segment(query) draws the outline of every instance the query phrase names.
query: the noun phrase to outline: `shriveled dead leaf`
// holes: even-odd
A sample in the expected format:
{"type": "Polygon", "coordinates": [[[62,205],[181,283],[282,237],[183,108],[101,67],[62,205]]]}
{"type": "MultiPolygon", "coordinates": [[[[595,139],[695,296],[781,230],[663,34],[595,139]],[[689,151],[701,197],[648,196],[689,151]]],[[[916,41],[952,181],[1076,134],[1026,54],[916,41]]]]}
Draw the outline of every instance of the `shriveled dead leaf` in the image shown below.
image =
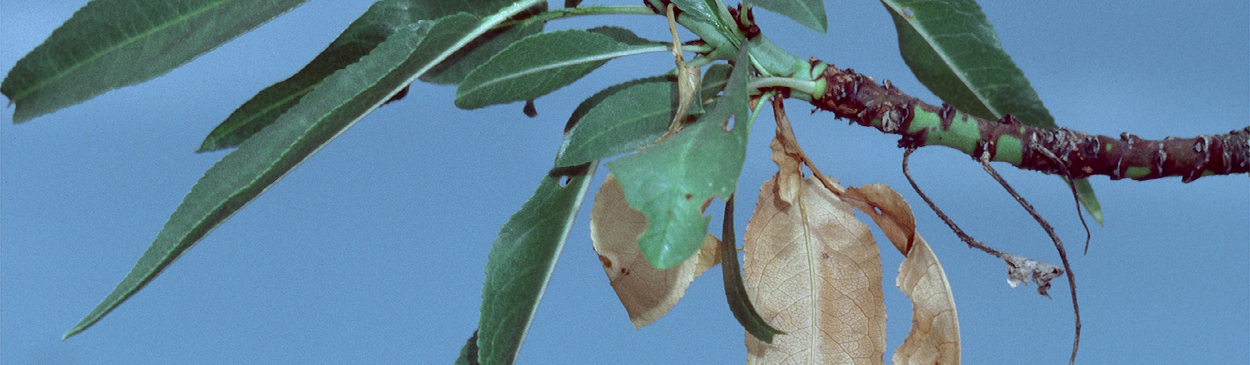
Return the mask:
{"type": "Polygon", "coordinates": [[[911,298],[913,306],[912,327],[903,344],[896,350],[892,359],[894,364],[960,364],[960,349],[958,319],[953,296],[941,265],[924,240],[915,231],[914,217],[908,205],[897,192],[885,185],[876,184],[857,188],[849,188],[843,196],[847,201],[874,219],[894,245],[906,258],[900,266],[896,284],[902,292],[911,298]]]}
{"type": "Polygon", "coordinates": [[[802,157],[800,152],[791,147],[795,144],[783,142],[781,137],[773,139],[770,143],[770,148],[772,152],[771,160],[778,165],[779,171],[775,178],[779,187],[777,190],[778,194],[777,201],[783,204],[782,209],[793,202],[798,194],[802,191],[802,157]]]}
{"type": "Polygon", "coordinates": [[[1049,298],[1048,290],[1051,286],[1050,281],[1055,278],[1062,275],[1065,271],[1059,267],[1025,257],[1007,253],[1003,253],[999,256],[1007,263],[1008,283],[1013,289],[1022,283],[1028,286],[1028,282],[1024,280],[1030,278],[1037,286],[1038,293],[1049,298]]]}
{"type": "Polygon", "coordinates": [[[597,252],[612,286],[624,306],[635,329],[647,325],[662,317],[681,299],[692,280],[719,262],[718,239],[708,234],[698,253],[677,266],[664,270],[657,270],[646,261],[636,241],[646,230],[647,221],[643,213],[631,208],[625,200],[623,190],[613,175],[609,174],[596,196],[591,213],[591,236],[597,252]]]}
{"type": "MultiPolygon", "coordinates": [[[[748,291],[759,313],[773,325],[785,331],[789,335],[776,337],[771,345],[747,335],[748,364],[880,364],[885,350],[885,330],[886,318],[881,285],[882,272],[878,248],[867,226],[855,219],[852,207],[839,199],[814,178],[803,180],[799,192],[789,191],[787,185],[777,184],[781,177],[774,177],[761,187],[760,198],[746,231],[744,268],[748,291]],[[785,195],[793,197],[790,204],[781,201],[785,195]]],[[[788,173],[798,175],[797,168],[788,173]]]]}

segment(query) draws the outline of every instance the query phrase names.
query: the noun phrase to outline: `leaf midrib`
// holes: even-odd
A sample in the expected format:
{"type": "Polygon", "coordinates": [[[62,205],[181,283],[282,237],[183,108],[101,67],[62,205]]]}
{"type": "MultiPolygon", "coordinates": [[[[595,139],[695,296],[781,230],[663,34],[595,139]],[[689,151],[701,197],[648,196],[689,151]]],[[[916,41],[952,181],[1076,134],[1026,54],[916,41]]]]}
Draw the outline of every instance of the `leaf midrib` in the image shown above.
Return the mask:
{"type": "Polygon", "coordinates": [[[14,97],[13,100],[21,100],[35,91],[41,89],[45,86],[54,81],[60,80],[66,75],[76,70],[101,58],[105,55],[110,54],[117,50],[135,43],[153,34],[168,28],[186,19],[193,18],[212,9],[220,7],[223,4],[238,0],[224,0],[216,2],[211,5],[203,7],[198,10],[175,18],[171,21],[163,23],[159,26],[138,34],[134,37],[130,37],[127,41],[119,43],[111,47],[105,48],[104,51],[95,53],[90,57],[58,72],[43,81],[25,89],[25,91],[14,97]]]}
{"type": "Polygon", "coordinates": [[[805,344],[807,348],[807,352],[814,355],[819,353],[819,347],[814,339],[819,326],[817,324],[819,316],[818,309],[819,291],[816,284],[819,276],[816,272],[818,263],[815,262],[812,245],[815,235],[811,232],[807,213],[803,198],[807,183],[806,181],[800,180],[800,192],[794,197],[793,205],[797,206],[799,211],[803,237],[804,250],[808,263],[807,278],[809,295],[812,305],[808,306],[811,333],[805,344]]]}
{"type": "MultiPolygon", "coordinates": [[[[972,83],[966,77],[967,73],[954,66],[955,65],[949,57],[947,51],[934,38],[928,31],[927,28],[918,27],[914,16],[907,20],[908,24],[926,41],[926,44],[931,46],[944,63],[960,81],[962,86],[968,90],[977,100],[983,106],[997,117],[1002,115],[995,106],[990,104],[980,91],[975,88],[971,87],[972,83]]],[[[891,4],[891,8],[901,17],[904,13],[896,5],[891,4]]]]}
{"type": "Polygon", "coordinates": [[[464,95],[469,95],[479,90],[490,86],[522,77],[554,69],[573,66],[586,63],[610,60],[615,58],[640,54],[660,52],[668,51],[667,46],[658,46],[631,46],[626,50],[609,53],[596,54],[595,56],[572,59],[560,62],[543,65],[539,67],[530,68],[523,71],[510,74],[484,82],[473,88],[467,91],[464,95]]]}

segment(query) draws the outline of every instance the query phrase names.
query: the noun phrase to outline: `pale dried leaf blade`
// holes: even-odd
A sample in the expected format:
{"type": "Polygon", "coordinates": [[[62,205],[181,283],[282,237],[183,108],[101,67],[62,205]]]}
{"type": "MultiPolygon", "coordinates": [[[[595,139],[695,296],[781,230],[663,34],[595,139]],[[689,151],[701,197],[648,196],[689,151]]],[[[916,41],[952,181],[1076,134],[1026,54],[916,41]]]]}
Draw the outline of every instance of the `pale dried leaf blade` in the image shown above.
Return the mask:
{"type": "Polygon", "coordinates": [[[771,345],[747,335],[748,364],[774,364],[785,363],[808,364],[880,364],[885,350],[885,312],[881,282],[882,275],[879,250],[867,226],[855,219],[853,208],[833,195],[815,178],[806,179],[792,205],[779,202],[777,181],[774,177],[760,188],[760,199],[746,230],[744,270],[748,291],[760,314],[774,326],[786,331],[789,335],[776,337],[771,345]]]}
{"type": "Polygon", "coordinates": [[[719,241],[709,233],[698,253],[679,265],[666,270],[657,270],[646,261],[637,244],[637,239],[645,231],[647,222],[644,214],[629,207],[624,198],[623,190],[613,175],[609,174],[596,196],[591,213],[591,234],[595,249],[613,288],[630,316],[631,323],[637,328],[647,325],[662,317],[681,299],[692,280],[719,262],[717,249],[719,241]]]}
{"type": "Polygon", "coordinates": [[[911,299],[913,308],[912,325],[908,336],[892,357],[893,364],[960,364],[960,349],[958,319],[954,301],[949,284],[940,263],[927,244],[915,231],[915,221],[909,206],[897,192],[885,185],[874,184],[858,188],[849,188],[844,196],[846,200],[874,219],[897,249],[907,257],[900,266],[896,286],[911,299]]]}
{"type": "Polygon", "coordinates": [[[907,255],[916,236],[914,216],[909,206],[898,193],[891,188],[883,184],[870,184],[859,188],[851,187],[842,196],[847,202],[869,215],[902,254],[907,255]]]}
{"type": "Polygon", "coordinates": [[[895,352],[892,359],[893,364],[960,364],[960,347],[958,318],[953,297],[942,266],[922,237],[917,235],[910,252],[900,266],[896,286],[912,300],[913,311],[912,318],[912,328],[904,342],[895,352]]]}
{"type": "Polygon", "coordinates": [[[779,136],[770,142],[770,148],[772,152],[771,160],[778,165],[779,172],[776,176],[779,202],[783,202],[786,205],[791,204],[802,189],[802,162],[800,157],[797,152],[789,148],[790,144],[782,140],[779,132],[779,136]]]}

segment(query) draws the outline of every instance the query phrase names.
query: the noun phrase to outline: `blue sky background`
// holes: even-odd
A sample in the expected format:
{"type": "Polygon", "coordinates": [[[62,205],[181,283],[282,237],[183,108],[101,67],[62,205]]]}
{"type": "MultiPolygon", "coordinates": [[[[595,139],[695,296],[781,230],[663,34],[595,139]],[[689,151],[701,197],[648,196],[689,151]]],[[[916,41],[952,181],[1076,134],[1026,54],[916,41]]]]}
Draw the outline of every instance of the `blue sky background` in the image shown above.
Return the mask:
{"type": "MultiPolygon", "coordinates": [[[[301,68],[372,2],[315,0],[151,82],[107,93],[80,105],[15,126],[10,107],[0,120],[0,364],[450,363],[476,325],[486,254],[500,226],[528,198],[554,157],[565,121],[577,102],[605,86],[670,70],[671,56],[656,54],[613,61],[577,84],[537,100],[538,118],[525,118],[518,103],[465,112],[452,106],[453,87],[416,84],[405,100],[384,107],[345,133],[204,239],[150,285],[90,330],[64,342],[59,337],[108,294],[135,263],[194,182],[225,153],[192,153],[211,129],[256,92],[301,68]]],[[[1106,227],[1095,227],[1088,256],[1078,254],[1084,235],[1061,179],[1002,166],[1000,170],[1057,228],[1072,254],[1084,326],[1079,363],[1248,363],[1250,358],[1250,187],[1246,176],[1207,177],[1185,185],[1176,178],[1145,182],[1092,179],[1106,215],[1106,227]]],[[[982,4],[1006,47],[1061,126],[1113,136],[1127,130],[1144,138],[1222,133],[1250,125],[1250,13],[1245,2],[986,2],[982,4]]],[[[796,100],[788,104],[800,141],[825,171],[849,186],[883,182],[899,190],[915,209],[920,229],[944,265],[958,305],[965,363],[1066,363],[1072,339],[1072,317],[1066,279],[1057,280],[1050,300],[1005,284],[1002,262],[962,245],[909,188],[900,171],[896,138],[834,119],[796,100]]],[[[697,281],[667,318],[634,331],[591,250],[584,206],[517,362],[528,364],[719,364],[744,362],[743,332],[726,307],[717,269],[697,281]]],[[[1002,250],[1058,264],[1058,258],[1043,231],[968,157],[946,148],[924,148],[912,157],[913,175],[964,230],[1002,250]]],[[[900,59],[890,16],[877,1],[828,1],[829,33],[818,34],[763,11],[755,13],[764,33],[790,52],[858,70],[936,104],[900,59]]],[[[6,71],[86,2],[5,0],[0,7],[0,69],[6,71]]],[[[769,122],[761,122],[754,133],[739,190],[738,228],[743,230],[759,185],[776,171],[768,156],[769,122]]],[[[892,284],[901,257],[885,242],[883,252],[890,352],[908,332],[910,305],[892,284]]],[[[607,20],[653,39],[668,39],[663,17],[627,16],[607,20]]],[[[591,27],[601,18],[552,21],[548,29],[591,27]]]]}

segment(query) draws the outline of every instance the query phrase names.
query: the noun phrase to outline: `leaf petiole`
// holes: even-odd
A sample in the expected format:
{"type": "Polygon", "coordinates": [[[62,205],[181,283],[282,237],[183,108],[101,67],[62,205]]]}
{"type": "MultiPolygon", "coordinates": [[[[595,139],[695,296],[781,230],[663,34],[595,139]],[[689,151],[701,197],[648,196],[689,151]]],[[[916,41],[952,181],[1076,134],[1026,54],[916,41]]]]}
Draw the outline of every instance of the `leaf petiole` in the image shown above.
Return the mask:
{"type": "Polygon", "coordinates": [[[767,88],[780,87],[799,92],[799,94],[791,94],[791,96],[802,100],[809,101],[813,98],[811,96],[817,92],[817,81],[799,79],[786,77],[763,77],[751,80],[748,84],[748,89],[756,91],[767,88]]]}

